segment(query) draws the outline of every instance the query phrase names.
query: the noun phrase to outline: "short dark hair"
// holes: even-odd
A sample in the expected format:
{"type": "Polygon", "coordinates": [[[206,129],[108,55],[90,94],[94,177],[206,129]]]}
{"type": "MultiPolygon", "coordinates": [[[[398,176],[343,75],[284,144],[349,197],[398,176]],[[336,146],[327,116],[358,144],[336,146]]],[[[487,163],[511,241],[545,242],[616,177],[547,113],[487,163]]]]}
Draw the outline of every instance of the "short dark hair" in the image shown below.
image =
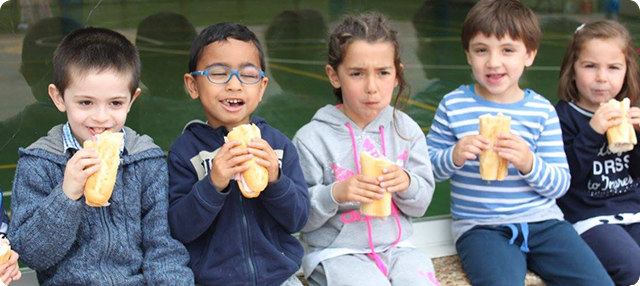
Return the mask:
{"type": "Polygon", "coordinates": [[[487,36],[494,36],[499,39],[508,36],[515,40],[519,40],[523,42],[528,53],[538,49],[542,35],[540,24],[538,19],[532,10],[526,7],[518,0],[481,0],[473,6],[467,15],[462,28],[461,39],[464,50],[468,52],[470,40],[480,32],[487,36]]]}
{"type": "Polygon", "coordinates": [[[131,73],[130,89],[132,96],[138,88],[141,68],[139,55],[135,47],[129,40],[119,33],[109,29],[103,28],[88,27],[76,30],[65,37],[60,43],[54,52],[53,61],[54,73],[53,82],[62,95],[71,81],[72,68],[76,72],[85,72],[91,70],[103,71],[112,69],[120,73],[131,73]]]}
{"type": "Polygon", "coordinates": [[[200,58],[203,49],[209,44],[220,41],[226,41],[229,37],[240,41],[253,43],[258,51],[260,60],[260,68],[264,71],[266,70],[266,66],[263,49],[256,35],[244,25],[238,23],[228,22],[211,25],[204,29],[195,39],[191,47],[189,58],[189,72],[196,71],[198,62],[200,58]]]}

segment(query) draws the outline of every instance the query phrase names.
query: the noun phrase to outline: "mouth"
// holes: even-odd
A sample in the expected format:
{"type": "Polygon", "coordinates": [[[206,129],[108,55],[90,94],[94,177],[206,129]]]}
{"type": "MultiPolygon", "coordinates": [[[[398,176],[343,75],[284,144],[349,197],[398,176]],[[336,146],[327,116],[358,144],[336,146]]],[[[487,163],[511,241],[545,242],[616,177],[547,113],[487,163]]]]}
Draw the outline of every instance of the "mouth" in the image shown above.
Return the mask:
{"type": "Polygon", "coordinates": [[[490,73],[492,74],[487,74],[486,77],[489,82],[496,82],[502,79],[502,78],[507,75],[504,73],[490,73]]]}
{"type": "Polygon", "coordinates": [[[228,98],[220,101],[220,102],[224,108],[230,111],[234,111],[238,110],[244,106],[244,100],[237,98],[228,98]]]}
{"type": "Polygon", "coordinates": [[[102,133],[108,130],[109,130],[109,128],[101,127],[88,127],[89,130],[92,135],[97,135],[102,133]]]}

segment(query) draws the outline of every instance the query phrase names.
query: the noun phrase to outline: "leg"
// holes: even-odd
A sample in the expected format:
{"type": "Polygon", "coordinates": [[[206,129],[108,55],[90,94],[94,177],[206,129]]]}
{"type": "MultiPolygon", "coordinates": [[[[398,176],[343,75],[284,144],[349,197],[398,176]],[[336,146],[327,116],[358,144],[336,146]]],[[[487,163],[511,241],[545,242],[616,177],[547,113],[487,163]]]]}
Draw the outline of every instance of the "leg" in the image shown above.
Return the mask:
{"type": "Polygon", "coordinates": [[[561,285],[598,285],[600,286],[613,285],[613,283],[600,262],[594,253],[575,231],[567,221],[550,220],[542,222],[529,224],[530,231],[529,244],[531,251],[528,258],[529,268],[540,276],[548,286],[561,285]]]}
{"type": "Polygon", "coordinates": [[[440,285],[435,276],[435,272],[430,257],[425,253],[413,248],[396,248],[389,249],[384,255],[390,259],[383,259],[386,261],[390,261],[388,269],[389,273],[389,279],[392,286],[440,286],[440,285]]]}
{"type": "Polygon", "coordinates": [[[295,274],[292,276],[288,278],[290,279],[288,279],[279,286],[303,286],[302,282],[298,279],[296,275],[295,274]]]}
{"type": "Polygon", "coordinates": [[[508,243],[511,236],[511,231],[505,227],[477,226],[463,234],[456,244],[456,248],[468,277],[473,285],[478,286],[524,286],[524,281],[526,273],[526,258],[517,244],[509,245],[508,243]]]}
{"type": "Polygon", "coordinates": [[[365,254],[354,254],[350,255],[344,255],[325,260],[318,266],[313,271],[309,278],[310,285],[333,286],[346,286],[371,285],[390,286],[389,281],[371,260],[365,254]]]}
{"type": "Polygon", "coordinates": [[[640,275],[640,266],[637,261],[640,257],[640,247],[623,225],[604,224],[593,228],[582,234],[582,238],[591,248],[602,263],[604,267],[613,280],[618,285],[633,285],[638,282],[640,275]]]}

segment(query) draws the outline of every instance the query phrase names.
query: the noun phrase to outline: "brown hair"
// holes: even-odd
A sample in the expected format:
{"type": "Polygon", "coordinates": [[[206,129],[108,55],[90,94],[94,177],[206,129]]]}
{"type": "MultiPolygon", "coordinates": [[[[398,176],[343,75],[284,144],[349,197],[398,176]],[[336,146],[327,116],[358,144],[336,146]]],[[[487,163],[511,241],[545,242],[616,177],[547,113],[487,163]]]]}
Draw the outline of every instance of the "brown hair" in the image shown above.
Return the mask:
{"type": "Polygon", "coordinates": [[[575,75],[574,64],[578,60],[580,53],[586,42],[595,39],[607,40],[610,39],[619,39],[621,43],[621,49],[624,54],[627,68],[624,83],[620,92],[616,97],[617,101],[625,98],[629,98],[632,106],[636,103],[640,89],[640,82],[639,67],[636,58],[636,52],[633,46],[633,42],[628,30],[622,25],[617,22],[607,20],[587,24],[575,32],[574,36],[568,46],[562,62],[559,76],[558,91],[558,95],[560,99],[568,102],[573,101],[579,101],[579,93],[575,81],[575,75]]]}
{"type": "Polygon", "coordinates": [[[527,8],[519,0],[481,0],[473,6],[467,15],[461,32],[462,45],[465,51],[469,50],[469,41],[479,33],[482,33],[487,36],[494,36],[501,39],[508,35],[514,40],[521,40],[524,44],[528,53],[538,49],[542,35],[539,21],[531,9],[527,8]]]}
{"type": "MultiPolygon", "coordinates": [[[[394,53],[394,64],[396,71],[396,76],[398,81],[399,91],[394,103],[395,107],[400,99],[404,94],[404,90],[410,88],[404,78],[403,71],[401,65],[399,46],[397,38],[397,32],[391,28],[386,17],[380,13],[370,12],[355,16],[347,16],[340,25],[335,28],[329,38],[328,45],[328,64],[337,72],[339,66],[345,58],[347,50],[350,44],[357,41],[364,41],[369,43],[382,42],[387,42],[393,45],[394,53]]],[[[339,103],[343,103],[342,93],[341,88],[333,88],[334,93],[337,98],[339,103]]]]}

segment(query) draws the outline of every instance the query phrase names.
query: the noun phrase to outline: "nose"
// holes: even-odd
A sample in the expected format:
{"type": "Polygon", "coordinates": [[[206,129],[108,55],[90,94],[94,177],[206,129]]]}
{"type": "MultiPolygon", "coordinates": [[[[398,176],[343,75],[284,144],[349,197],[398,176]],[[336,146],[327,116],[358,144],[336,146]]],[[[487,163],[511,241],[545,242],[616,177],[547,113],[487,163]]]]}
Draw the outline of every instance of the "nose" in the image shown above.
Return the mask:
{"type": "Polygon", "coordinates": [[[94,111],[92,117],[93,120],[97,122],[105,122],[110,119],[110,115],[107,109],[107,106],[98,106],[94,111]]]}
{"type": "Polygon", "coordinates": [[[607,72],[606,68],[602,67],[604,68],[598,68],[597,72],[596,73],[596,81],[599,82],[606,82],[607,80],[607,72]]]}
{"type": "Polygon", "coordinates": [[[226,90],[229,91],[240,91],[242,88],[242,83],[241,83],[239,78],[239,74],[235,73],[237,74],[232,74],[231,77],[225,86],[226,90]]]}
{"type": "Polygon", "coordinates": [[[498,67],[500,64],[500,57],[498,54],[494,53],[490,53],[487,62],[487,67],[491,68],[498,67]]]}
{"type": "Polygon", "coordinates": [[[365,88],[365,92],[368,94],[374,94],[378,91],[377,90],[376,78],[374,74],[369,74],[366,78],[365,88]]]}

